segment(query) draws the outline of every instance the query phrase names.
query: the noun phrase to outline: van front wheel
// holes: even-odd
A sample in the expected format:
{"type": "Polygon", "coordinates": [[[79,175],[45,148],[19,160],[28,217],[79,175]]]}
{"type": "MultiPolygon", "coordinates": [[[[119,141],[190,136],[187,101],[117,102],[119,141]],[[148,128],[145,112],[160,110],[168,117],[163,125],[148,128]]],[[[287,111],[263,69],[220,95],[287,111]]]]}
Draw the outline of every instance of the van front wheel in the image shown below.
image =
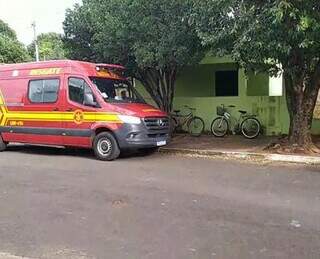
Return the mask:
{"type": "Polygon", "coordinates": [[[93,147],[95,155],[99,160],[106,161],[110,161],[114,160],[118,158],[120,154],[120,150],[117,142],[115,138],[111,133],[107,132],[103,132],[98,134],[95,138],[93,143],[93,147]]]}

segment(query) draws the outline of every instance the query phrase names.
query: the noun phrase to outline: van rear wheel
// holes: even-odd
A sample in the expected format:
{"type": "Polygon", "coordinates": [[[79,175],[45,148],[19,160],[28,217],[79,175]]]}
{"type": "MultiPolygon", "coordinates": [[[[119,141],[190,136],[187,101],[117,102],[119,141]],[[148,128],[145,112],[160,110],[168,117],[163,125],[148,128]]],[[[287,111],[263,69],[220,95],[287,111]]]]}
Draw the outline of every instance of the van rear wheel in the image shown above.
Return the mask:
{"type": "Polygon", "coordinates": [[[120,149],[117,142],[115,138],[111,133],[107,132],[103,132],[98,134],[95,138],[93,143],[93,147],[95,155],[99,160],[106,161],[110,161],[114,160],[118,158],[120,154],[120,149]]]}
{"type": "Polygon", "coordinates": [[[0,152],[4,151],[4,149],[5,151],[7,147],[7,143],[3,141],[1,134],[0,137],[0,152]]]}

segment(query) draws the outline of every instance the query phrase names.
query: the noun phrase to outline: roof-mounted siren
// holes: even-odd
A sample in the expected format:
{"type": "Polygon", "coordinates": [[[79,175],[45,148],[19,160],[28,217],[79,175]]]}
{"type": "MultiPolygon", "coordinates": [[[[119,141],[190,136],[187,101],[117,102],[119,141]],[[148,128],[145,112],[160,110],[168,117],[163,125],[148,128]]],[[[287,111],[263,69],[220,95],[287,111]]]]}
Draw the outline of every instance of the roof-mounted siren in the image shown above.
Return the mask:
{"type": "Polygon", "coordinates": [[[104,74],[117,75],[119,77],[125,77],[125,72],[126,68],[125,67],[120,65],[106,64],[96,64],[96,69],[97,73],[104,74]]]}

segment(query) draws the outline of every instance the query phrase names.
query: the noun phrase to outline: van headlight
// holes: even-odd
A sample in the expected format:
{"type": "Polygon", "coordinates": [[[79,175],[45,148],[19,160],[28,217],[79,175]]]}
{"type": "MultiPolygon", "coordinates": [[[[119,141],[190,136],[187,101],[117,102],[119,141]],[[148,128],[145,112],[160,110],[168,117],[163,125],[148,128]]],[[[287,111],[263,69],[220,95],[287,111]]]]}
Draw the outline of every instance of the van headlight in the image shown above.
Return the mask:
{"type": "Polygon", "coordinates": [[[141,119],[139,117],[124,115],[118,115],[119,119],[124,123],[133,124],[137,125],[141,123],[141,119]]]}

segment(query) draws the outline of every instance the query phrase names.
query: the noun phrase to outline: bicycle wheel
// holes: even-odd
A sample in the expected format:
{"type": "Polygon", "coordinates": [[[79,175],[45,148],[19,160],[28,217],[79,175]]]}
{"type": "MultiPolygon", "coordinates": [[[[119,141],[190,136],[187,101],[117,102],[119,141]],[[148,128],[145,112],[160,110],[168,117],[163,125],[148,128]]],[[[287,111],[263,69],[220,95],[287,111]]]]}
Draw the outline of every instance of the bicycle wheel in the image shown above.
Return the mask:
{"type": "Polygon", "coordinates": [[[227,133],[229,128],[229,124],[227,120],[223,117],[219,117],[215,119],[214,119],[211,125],[211,131],[214,136],[219,137],[224,137],[227,133]]]}
{"type": "Polygon", "coordinates": [[[202,118],[198,117],[194,117],[189,121],[188,126],[188,130],[190,135],[195,136],[199,136],[203,133],[205,125],[205,124],[202,118]]]}
{"type": "Polygon", "coordinates": [[[244,137],[251,139],[256,138],[259,134],[261,129],[260,122],[255,118],[247,118],[242,122],[241,127],[241,131],[244,137]]]}

